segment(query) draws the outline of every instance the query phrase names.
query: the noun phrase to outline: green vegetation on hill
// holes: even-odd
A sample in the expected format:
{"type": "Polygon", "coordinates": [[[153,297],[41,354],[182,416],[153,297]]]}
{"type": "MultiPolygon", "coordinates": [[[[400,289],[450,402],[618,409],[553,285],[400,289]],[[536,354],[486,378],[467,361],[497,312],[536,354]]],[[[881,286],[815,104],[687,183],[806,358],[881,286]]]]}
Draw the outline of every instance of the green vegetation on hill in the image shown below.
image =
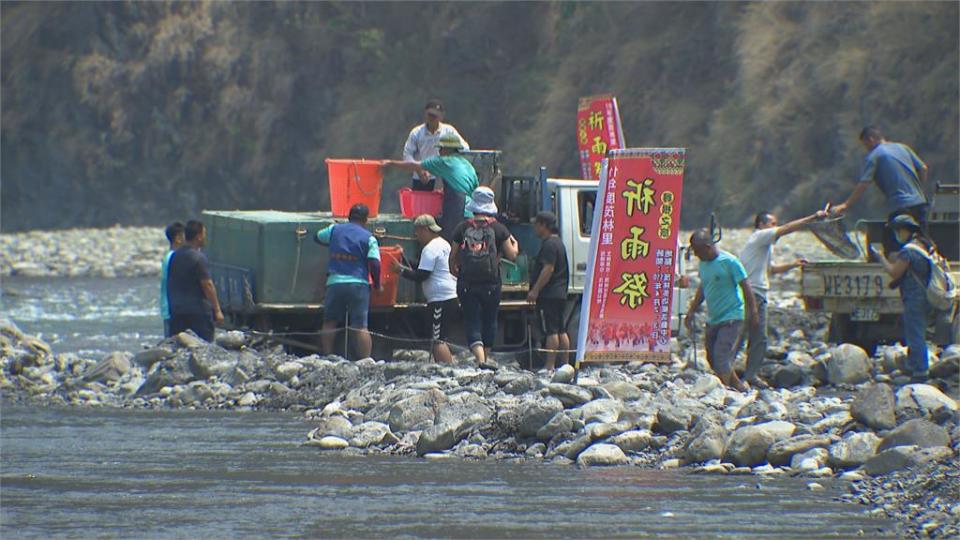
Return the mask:
{"type": "MultiPolygon", "coordinates": [[[[328,209],[325,157],[398,157],[408,129],[419,121],[425,98],[444,98],[450,119],[476,148],[501,148],[507,173],[532,174],[542,164],[554,175],[578,175],[574,117],[578,96],[609,92],[618,96],[629,146],[686,146],[689,152],[683,223],[695,227],[713,210],[728,224],[742,224],[760,208],[781,209],[789,218],[847,195],[863,154],[856,137],[863,124],[880,124],[891,139],[910,143],[929,164],[932,179],[958,179],[958,65],[960,61],[957,2],[792,3],[480,3],[2,2],[2,230],[123,224],[158,224],[197,215],[202,208],[328,209]]],[[[399,173],[388,176],[384,202],[395,208],[393,192],[407,180],[399,173]]],[[[860,209],[881,216],[875,192],[860,209]]]]}

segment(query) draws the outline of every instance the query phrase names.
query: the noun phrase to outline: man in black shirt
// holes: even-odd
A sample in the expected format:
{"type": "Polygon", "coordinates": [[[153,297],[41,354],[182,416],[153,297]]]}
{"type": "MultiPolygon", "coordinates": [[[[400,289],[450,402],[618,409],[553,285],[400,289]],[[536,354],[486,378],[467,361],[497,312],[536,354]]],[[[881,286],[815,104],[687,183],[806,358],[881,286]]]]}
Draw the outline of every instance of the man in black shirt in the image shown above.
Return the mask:
{"type": "MultiPolygon", "coordinates": [[[[558,234],[558,219],[552,212],[540,212],[534,219],[534,230],[542,240],[541,249],[532,266],[530,290],[526,301],[535,304],[541,323],[541,331],[546,340],[544,345],[547,350],[544,368],[548,370],[554,370],[558,350],[570,350],[570,339],[563,325],[565,307],[567,298],[569,270],[566,249],[558,234]]],[[[561,353],[561,364],[567,363],[567,353],[561,353]]]]}
{"type": "Polygon", "coordinates": [[[184,233],[186,243],[175,252],[170,262],[168,273],[167,292],[171,311],[170,330],[172,336],[187,330],[192,330],[200,337],[209,342],[214,340],[214,325],[222,323],[224,319],[213,283],[210,276],[208,259],[201,250],[205,243],[205,228],[203,222],[192,220],[187,222],[184,233]]]}

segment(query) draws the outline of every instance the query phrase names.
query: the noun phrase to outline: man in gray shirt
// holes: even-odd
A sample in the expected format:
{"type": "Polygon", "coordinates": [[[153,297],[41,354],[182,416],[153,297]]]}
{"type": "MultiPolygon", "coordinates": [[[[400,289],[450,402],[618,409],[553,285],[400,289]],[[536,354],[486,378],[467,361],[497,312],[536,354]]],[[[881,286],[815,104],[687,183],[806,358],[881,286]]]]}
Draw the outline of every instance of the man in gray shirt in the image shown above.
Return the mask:
{"type": "Polygon", "coordinates": [[[756,376],[762,366],[767,347],[767,296],[769,289],[769,275],[783,273],[802,266],[808,262],[802,258],[792,262],[778,265],[772,263],[774,245],[778,239],[799,230],[806,224],[816,219],[824,217],[827,213],[820,211],[815,214],[796,220],[780,226],[776,216],[769,212],[759,212],[755,218],[755,229],[748,239],[739,256],[747,272],[752,291],[756,301],[759,323],[748,330],[749,345],[747,366],[742,379],[757,387],[759,382],[756,376]]]}
{"type": "MultiPolygon", "coordinates": [[[[453,135],[461,141],[461,150],[469,150],[469,146],[466,141],[453,126],[442,122],[444,115],[444,109],[442,103],[438,100],[429,100],[424,109],[424,123],[413,128],[409,134],[403,150],[403,161],[420,163],[428,159],[439,155],[438,146],[440,139],[447,135],[453,135]]],[[[412,189],[418,191],[434,191],[437,178],[427,171],[422,169],[412,175],[412,189]]]]}

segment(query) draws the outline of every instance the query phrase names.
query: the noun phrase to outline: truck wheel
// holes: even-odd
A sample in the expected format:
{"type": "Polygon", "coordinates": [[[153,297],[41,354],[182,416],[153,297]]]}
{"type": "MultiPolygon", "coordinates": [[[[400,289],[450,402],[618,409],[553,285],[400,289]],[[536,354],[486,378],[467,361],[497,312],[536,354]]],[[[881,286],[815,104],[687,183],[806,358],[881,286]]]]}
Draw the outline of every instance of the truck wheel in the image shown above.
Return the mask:
{"type": "Polygon", "coordinates": [[[855,321],[851,321],[849,315],[845,314],[833,314],[831,317],[828,335],[828,341],[835,344],[850,343],[861,347],[870,357],[874,356],[880,341],[873,334],[877,323],[863,323],[855,321]]]}

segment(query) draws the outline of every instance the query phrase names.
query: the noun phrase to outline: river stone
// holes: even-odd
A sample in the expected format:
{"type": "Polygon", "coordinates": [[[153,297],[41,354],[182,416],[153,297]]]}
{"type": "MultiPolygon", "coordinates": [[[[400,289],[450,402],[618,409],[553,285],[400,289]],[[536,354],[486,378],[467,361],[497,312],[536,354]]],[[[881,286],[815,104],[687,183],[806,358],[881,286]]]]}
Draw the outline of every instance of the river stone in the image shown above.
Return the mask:
{"type": "Polygon", "coordinates": [[[206,346],[191,348],[189,356],[189,367],[194,376],[199,379],[206,379],[215,376],[222,378],[236,365],[237,361],[235,353],[231,353],[223,348],[213,344],[207,344],[206,346]]]}
{"type": "Polygon", "coordinates": [[[561,447],[563,447],[565,457],[571,460],[576,460],[579,455],[586,449],[592,445],[594,441],[588,433],[584,433],[574,439],[563,444],[557,447],[558,453],[561,447]]]}
{"type": "Polygon", "coordinates": [[[946,429],[925,419],[914,419],[908,421],[889,433],[883,439],[877,451],[881,453],[887,449],[899,446],[909,446],[914,445],[924,448],[950,446],[950,438],[946,429]]]}
{"type": "Polygon", "coordinates": [[[446,395],[438,389],[432,389],[402,400],[397,403],[390,409],[387,422],[393,432],[401,432],[423,430],[433,425],[441,405],[447,401],[446,395]]]}
{"type": "Polygon", "coordinates": [[[644,394],[637,386],[625,381],[611,381],[600,386],[605,390],[614,398],[623,401],[632,401],[640,398],[644,396],[644,394]]]}
{"type": "Polygon", "coordinates": [[[326,417],[321,419],[315,429],[311,431],[311,438],[316,438],[326,436],[334,436],[348,440],[352,437],[353,425],[347,418],[339,415],[326,417]]]}
{"type": "Polygon", "coordinates": [[[788,439],[793,435],[796,430],[796,426],[792,423],[784,421],[776,420],[754,425],[758,428],[767,431],[772,436],[774,443],[788,439]]]}
{"type": "Polygon", "coordinates": [[[851,404],[850,411],[852,417],[872,429],[885,430],[896,427],[896,420],[894,395],[889,385],[880,383],[870,386],[860,391],[851,404]]]}
{"type": "Polygon", "coordinates": [[[726,432],[720,424],[711,419],[701,418],[694,427],[683,449],[683,458],[688,463],[699,463],[719,459],[723,456],[726,440],[726,432]]]}
{"type": "Polygon", "coordinates": [[[832,384],[859,384],[870,379],[870,364],[868,354],[861,348],[853,344],[845,343],[833,349],[825,364],[828,382],[832,384]]]}
{"type": "Polygon", "coordinates": [[[690,390],[691,397],[698,398],[705,396],[716,390],[723,390],[725,393],[724,385],[717,376],[710,374],[703,374],[696,380],[690,390]]]}
{"type": "Polygon", "coordinates": [[[224,348],[230,350],[241,350],[246,344],[246,337],[244,333],[236,330],[231,330],[220,334],[215,337],[215,343],[224,348]]]}
{"type": "Polygon", "coordinates": [[[541,441],[547,442],[551,440],[559,434],[573,431],[575,426],[574,421],[566,412],[562,411],[555,414],[553,418],[537,431],[536,438],[541,441]]]}
{"type": "Polygon", "coordinates": [[[932,362],[929,368],[929,376],[932,378],[956,380],[957,374],[960,373],[960,346],[954,345],[945,350],[940,361],[932,362]]]}
{"type": "Polygon", "coordinates": [[[175,340],[179,346],[189,349],[198,348],[206,346],[210,344],[198,336],[191,330],[187,330],[176,335],[175,340]]]}
{"type": "Polygon", "coordinates": [[[612,466],[629,464],[629,460],[622,450],[617,445],[603,443],[599,443],[591,446],[577,456],[577,462],[581,467],[594,466],[612,466]]]}
{"type": "Polygon", "coordinates": [[[623,411],[623,403],[614,399],[599,399],[587,403],[578,409],[575,410],[584,424],[597,423],[614,423],[618,421],[620,415],[623,411]]]}
{"type": "Polygon", "coordinates": [[[888,373],[892,373],[903,368],[907,360],[908,348],[898,344],[893,346],[887,347],[882,351],[881,360],[881,364],[884,370],[888,373]]]}
{"type": "Polygon", "coordinates": [[[255,405],[259,400],[258,396],[253,392],[248,391],[237,401],[237,405],[241,407],[250,407],[255,405]]]}
{"type": "Polygon", "coordinates": [[[551,395],[561,401],[565,408],[570,408],[579,406],[592,400],[592,393],[588,390],[575,385],[555,383],[552,383],[545,386],[551,395]]]}
{"type": "Polygon", "coordinates": [[[875,476],[889,473],[895,471],[909,468],[932,461],[939,461],[953,457],[953,451],[949,448],[942,446],[924,448],[917,446],[897,446],[880,452],[866,461],[864,468],[868,474],[875,476]]]}
{"type": "Polygon", "coordinates": [[[214,391],[204,381],[193,381],[187,385],[187,388],[181,393],[180,398],[184,405],[197,405],[201,404],[207,400],[215,397],[214,391]]]}
{"type": "Polygon", "coordinates": [[[187,365],[188,363],[183,354],[178,354],[173,358],[160,364],[156,364],[136,393],[134,397],[138,397],[152,395],[160,392],[163,388],[187,383],[194,378],[187,365]]]}
{"type": "Polygon", "coordinates": [[[503,390],[506,394],[515,395],[521,395],[538,389],[542,384],[536,377],[531,374],[526,373],[512,379],[511,381],[504,385],[503,390]]]}
{"type": "Polygon", "coordinates": [[[365,422],[354,428],[352,437],[349,442],[351,447],[362,448],[366,448],[370,446],[379,446],[385,444],[394,444],[400,440],[390,431],[389,426],[380,422],[369,421],[365,422]]]}
{"type": "Polygon", "coordinates": [[[429,427],[422,432],[417,442],[416,451],[418,456],[448,450],[459,442],[457,435],[458,426],[451,423],[441,423],[429,427]]]}
{"type": "Polygon", "coordinates": [[[769,449],[774,442],[773,436],[767,431],[757,426],[746,426],[738,429],[731,435],[724,453],[724,460],[739,466],[754,466],[764,463],[769,449]]]}
{"type": "Polygon", "coordinates": [[[869,432],[851,434],[831,447],[829,451],[829,464],[835,468],[852,468],[861,466],[870,458],[875,455],[881,439],[873,433],[869,432]]]}
{"type": "Polygon", "coordinates": [[[325,436],[311,444],[325,450],[341,450],[349,447],[349,442],[340,437],[332,436],[325,436]]]}
{"type": "Polygon", "coordinates": [[[927,384],[911,384],[900,388],[896,396],[896,410],[902,416],[913,416],[909,413],[913,410],[923,416],[935,416],[940,409],[954,413],[958,410],[957,402],[944,394],[937,388],[927,384]]]}
{"type": "Polygon", "coordinates": [[[811,448],[805,452],[792,456],[790,464],[792,469],[799,471],[808,473],[816,471],[822,468],[829,461],[829,453],[827,449],[823,448],[811,448]]]}
{"type": "Polygon", "coordinates": [[[615,445],[625,452],[637,453],[642,451],[649,447],[653,438],[652,434],[648,431],[644,430],[634,430],[621,433],[609,439],[609,443],[615,445]]]}
{"type": "Polygon", "coordinates": [[[587,426],[587,432],[593,440],[601,440],[625,432],[633,427],[630,422],[623,421],[619,421],[615,423],[592,423],[587,426]]]}
{"type": "Polygon", "coordinates": [[[669,435],[675,432],[680,431],[687,430],[692,422],[692,415],[689,410],[671,405],[667,405],[658,410],[656,427],[658,432],[669,435]]]}
{"type": "Polygon", "coordinates": [[[288,382],[300,373],[304,366],[300,362],[294,361],[289,361],[280,364],[273,370],[278,380],[282,382],[288,382]]]}
{"type": "Polygon", "coordinates": [[[115,352],[109,354],[101,360],[92,368],[87,370],[83,376],[83,380],[87,382],[98,382],[109,383],[114,382],[120,379],[130,371],[131,367],[130,357],[127,353],[115,352]]]}
{"type": "Polygon", "coordinates": [[[159,348],[152,348],[140,352],[133,356],[131,363],[139,366],[145,371],[149,371],[155,363],[166,360],[174,356],[174,353],[165,349],[159,348]]]}
{"type": "Polygon", "coordinates": [[[556,414],[564,409],[563,405],[557,398],[550,397],[532,402],[521,414],[518,429],[518,435],[522,438],[530,438],[536,436],[537,432],[553,418],[556,414]]]}
{"type": "Polygon", "coordinates": [[[771,384],[777,388],[791,388],[805,384],[807,379],[806,373],[803,368],[795,364],[785,364],[776,366],[770,379],[771,384]]]}
{"type": "Polygon", "coordinates": [[[575,379],[576,372],[573,366],[567,364],[558,368],[554,373],[551,382],[554,383],[569,384],[575,379]]]}

